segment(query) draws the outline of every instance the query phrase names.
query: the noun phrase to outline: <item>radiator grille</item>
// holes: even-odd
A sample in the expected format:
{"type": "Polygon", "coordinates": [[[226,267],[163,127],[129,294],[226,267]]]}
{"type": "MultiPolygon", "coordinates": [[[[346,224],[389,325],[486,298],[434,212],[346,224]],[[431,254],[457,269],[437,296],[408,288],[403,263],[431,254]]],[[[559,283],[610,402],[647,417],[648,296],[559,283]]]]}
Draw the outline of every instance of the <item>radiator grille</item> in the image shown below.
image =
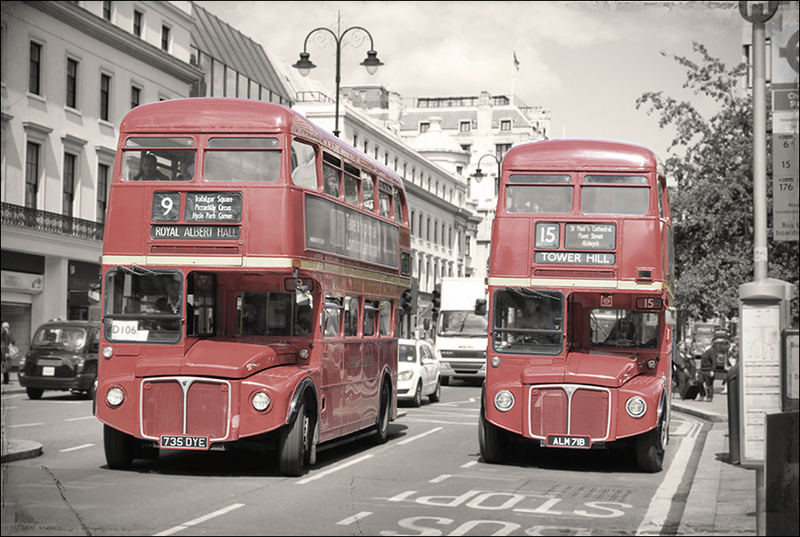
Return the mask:
{"type": "Polygon", "coordinates": [[[562,434],[589,436],[594,441],[602,441],[608,437],[609,425],[610,391],[606,388],[575,385],[539,385],[531,387],[530,393],[529,418],[529,430],[531,437],[544,439],[547,435],[562,434]]]}
{"type": "Polygon", "coordinates": [[[170,377],[144,380],[141,387],[141,428],[143,436],[156,439],[165,434],[207,436],[212,440],[224,440],[228,434],[230,399],[230,386],[228,382],[188,377],[170,377]]]}

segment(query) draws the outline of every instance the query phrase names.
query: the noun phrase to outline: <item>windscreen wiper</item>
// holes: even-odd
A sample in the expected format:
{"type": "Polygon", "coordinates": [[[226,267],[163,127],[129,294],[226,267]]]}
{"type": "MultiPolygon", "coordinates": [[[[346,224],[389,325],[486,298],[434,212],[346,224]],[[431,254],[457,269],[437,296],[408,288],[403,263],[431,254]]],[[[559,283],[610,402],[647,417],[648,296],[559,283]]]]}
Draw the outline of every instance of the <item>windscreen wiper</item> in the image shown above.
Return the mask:
{"type": "Polygon", "coordinates": [[[138,276],[154,276],[158,274],[156,271],[140,266],[136,264],[133,264],[129,267],[121,265],[117,265],[117,269],[127,274],[138,276]]]}
{"type": "Polygon", "coordinates": [[[560,297],[555,296],[545,293],[541,291],[529,288],[523,287],[508,287],[508,286],[504,289],[507,291],[513,292],[522,296],[531,297],[542,298],[551,300],[560,301],[560,297]]]}

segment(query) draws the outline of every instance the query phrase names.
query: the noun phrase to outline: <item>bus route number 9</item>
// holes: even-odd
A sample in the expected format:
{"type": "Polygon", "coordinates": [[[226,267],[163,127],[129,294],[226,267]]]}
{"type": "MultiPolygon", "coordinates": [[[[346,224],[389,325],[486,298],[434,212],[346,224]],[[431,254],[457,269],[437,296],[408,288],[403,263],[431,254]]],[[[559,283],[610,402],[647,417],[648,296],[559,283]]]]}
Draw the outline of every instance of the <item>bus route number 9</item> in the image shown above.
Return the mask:
{"type": "Polygon", "coordinates": [[[154,192],[153,197],[151,216],[152,220],[161,222],[170,221],[177,221],[179,216],[180,198],[180,193],[174,192],[154,192]]]}

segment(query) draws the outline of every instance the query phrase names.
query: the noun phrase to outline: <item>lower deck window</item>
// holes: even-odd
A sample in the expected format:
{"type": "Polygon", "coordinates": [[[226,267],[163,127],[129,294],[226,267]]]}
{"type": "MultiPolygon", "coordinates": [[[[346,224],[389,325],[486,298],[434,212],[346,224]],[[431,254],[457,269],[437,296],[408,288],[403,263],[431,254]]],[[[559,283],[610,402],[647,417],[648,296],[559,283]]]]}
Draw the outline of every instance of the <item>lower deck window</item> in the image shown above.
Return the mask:
{"type": "Polygon", "coordinates": [[[593,347],[632,348],[657,348],[659,322],[657,313],[611,308],[591,309],[590,316],[591,342],[593,347]]]}

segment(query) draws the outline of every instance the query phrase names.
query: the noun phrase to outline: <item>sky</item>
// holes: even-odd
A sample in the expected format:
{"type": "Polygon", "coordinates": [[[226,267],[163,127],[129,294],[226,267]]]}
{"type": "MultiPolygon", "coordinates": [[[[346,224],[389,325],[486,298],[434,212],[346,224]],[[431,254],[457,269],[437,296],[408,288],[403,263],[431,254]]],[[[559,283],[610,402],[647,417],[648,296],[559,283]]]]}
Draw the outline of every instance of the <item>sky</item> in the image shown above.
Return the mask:
{"type": "MultiPolygon", "coordinates": [[[[307,32],[322,26],[335,30],[340,15],[342,29],[360,25],[371,33],[379,59],[385,64],[371,77],[360,64],[369,49],[369,39],[361,40],[362,32],[350,31],[343,42],[341,65],[342,85],[379,84],[405,98],[426,96],[476,95],[484,89],[492,94],[513,94],[530,106],[541,106],[551,111],[551,138],[598,138],[628,141],[649,147],[665,159],[674,131],[659,129],[657,116],[649,115],[645,108],[636,109],[636,99],[646,92],[661,91],[667,96],[695,102],[703,112],[710,116],[716,108],[682,87],[686,70],[664,53],[699,59],[692,51],[693,40],[704,44],[711,56],[719,58],[730,68],[742,60],[742,38],[750,32],[738,11],[737,1],[707,2],[428,1],[420,2],[380,1],[239,2],[199,1],[200,5],[261,45],[273,61],[289,66],[298,60],[307,32]],[[513,54],[519,60],[519,70],[513,67],[513,54]]],[[[333,93],[335,74],[335,46],[330,35],[323,41],[309,40],[308,51],[317,67],[308,75],[333,93]]]]}

